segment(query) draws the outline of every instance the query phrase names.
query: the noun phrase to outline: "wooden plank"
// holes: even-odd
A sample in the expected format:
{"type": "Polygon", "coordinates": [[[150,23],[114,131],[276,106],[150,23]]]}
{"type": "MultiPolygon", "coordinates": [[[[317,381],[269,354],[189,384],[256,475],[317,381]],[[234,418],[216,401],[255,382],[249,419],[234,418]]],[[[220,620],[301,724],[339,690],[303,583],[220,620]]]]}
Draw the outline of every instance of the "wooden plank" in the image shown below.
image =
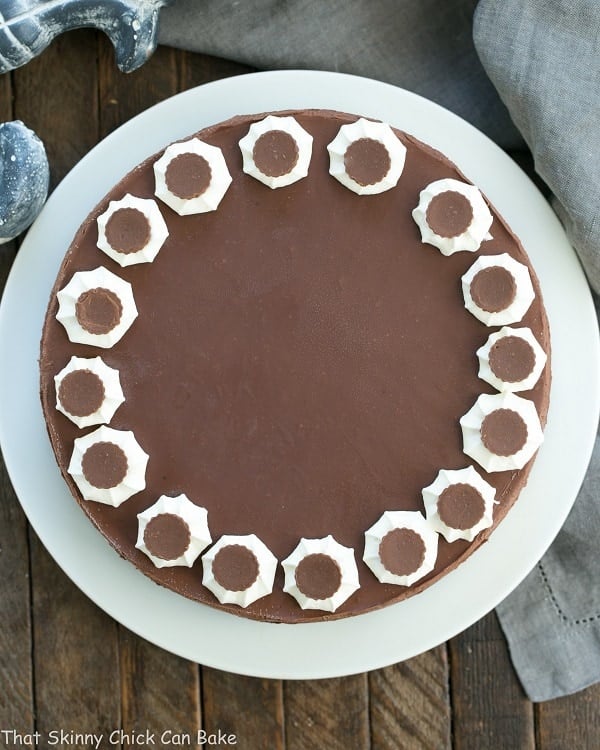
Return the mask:
{"type": "MultiPolygon", "coordinates": [[[[3,460],[0,457],[0,623],[0,686],[0,729],[10,729],[21,735],[30,733],[34,730],[33,685],[31,654],[32,645],[31,636],[29,558],[27,524],[9,479],[3,460]]],[[[16,251],[16,241],[0,245],[0,291],[4,288],[5,282],[16,251]]],[[[9,87],[1,83],[0,114],[1,121],[11,120],[9,87]]],[[[6,738],[0,734],[0,746],[6,738]]]]}
{"type": "Polygon", "coordinates": [[[394,750],[418,748],[434,750],[451,749],[451,714],[448,684],[449,679],[446,646],[440,646],[408,661],[372,672],[369,676],[370,696],[371,750],[394,750]]]}
{"type": "Polygon", "coordinates": [[[153,736],[157,747],[177,743],[177,737],[191,737],[190,745],[195,747],[198,732],[201,728],[199,670],[196,664],[168,653],[121,627],[120,632],[120,655],[122,710],[122,726],[125,736],[131,737],[147,731],[153,736]]]}
{"type": "Polygon", "coordinates": [[[12,80],[10,74],[0,75],[0,123],[12,120],[13,116],[12,87],[12,80]]]}
{"type": "Polygon", "coordinates": [[[268,748],[272,750],[283,750],[284,744],[282,683],[277,680],[261,679],[237,675],[203,667],[202,672],[202,683],[204,728],[207,745],[213,739],[216,745],[220,735],[222,745],[226,743],[225,736],[235,738],[236,746],[249,750],[268,748]]]}
{"type": "Polygon", "coordinates": [[[105,738],[101,748],[111,747],[108,741],[111,732],[120,726],[119,664],[116,624],[79,591],[65,576],[31,531],[33,591],[34,652],[36,725],[43,738],[50,738],[53,730],[67,729],[74,732],[100,734],[105,738]]]}
{"type": "Polygon", "coordinates": [[[98,140],[97,109],[96,32],[89,30],[78,30],[58,37],[41,55],[14,73],[15,115],[38,134],[44,143],[50,164],[51,178],[51,187],[55,186],[98,140]]]}
{"type": "Polygon", "coordinates": [[[184,54],[168,47],[159,47],[151,58],[138,70],[127,74],[121,73],[115,65],[113,48],[107,38],[101,34],[98,40],[100,123],[101,137],[105,136],[117,127],[151,106],[176,93],[178,89],[178,56],[184,54]]]}
{"type": "Polygon", "coordinates": [[[289,750],[304,750],[308,748],[326,748],[330,750],[361,750],[370,748],[368,678],[366,674],[333,679],[300,681],[296,682],[288,681],[284,682],[285,727],[286,745],[289,750]]]}
{"type": "Polygon", "coordinates": [[[183,90],[215,80],[252,72],[257,69],[240,63],[210,56],[184,52],[178,56],[180,88],[183,90]]]}
{"type": "MultiPolygon", "coordinates": [[[[31,733],[34,729],[33,684],[31,653],[32,646],[31,635],[29,557],[27,523],[10,482],[3,459],[0,456],[0,623],[0,686],[0,729],[10,729],[21,735],[31,733]]],[[[12,76],[0,76],[0,123],[14,120],[12,88],[12,76]]],[[[0,294],[3,289],[17,250],[17,243],[14,241],[0,245],[0,294]]],[[[4,735],[0,735],[0,744],[8,744],[4,735]]]]}
{"type": "Polygon", "coordinates": [[[536,704],[537,750],[564,750],[565,748],[581,750],[597,750],[600,746],[600,685],[595,685],[572,695],[542,703],[536,704]]]}
{"type": "MultiPolygon", "coordinates": [[[[36,728],[48,740],[50,731],[63,729],[83,733],[103,733],[106,737],[105,747],[109,747],[108,736],[113,729],[120,726],[120,708],[117,633],[115,624],[77,589],[58,568],[32,531],[30,536],[32,581],[34,676],[35,686],[36,728]]],[[[15,90],[15,114],[38,133],[45,144],[51,166],[52,183],[56,183],[98,140],[96,32],[86,30],[68,33],[58,38],[42,55],[14,74],[15,90]]]]}
{"type": "Polygon", "coordinates": [[[535,743],[533,706],[524,694],[511,663],[506,643],[495,614],[492,613],[449,642],[451,698],[453,709],[454,750],[479,750],[483,748],[518,748],[522,750],[533,750],[535,743]]]}

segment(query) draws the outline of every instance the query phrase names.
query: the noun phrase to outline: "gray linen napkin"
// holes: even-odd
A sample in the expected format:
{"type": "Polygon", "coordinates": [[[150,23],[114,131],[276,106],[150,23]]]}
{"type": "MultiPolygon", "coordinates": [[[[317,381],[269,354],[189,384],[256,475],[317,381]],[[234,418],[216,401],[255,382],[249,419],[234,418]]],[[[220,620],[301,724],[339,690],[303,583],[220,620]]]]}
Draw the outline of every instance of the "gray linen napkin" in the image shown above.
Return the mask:
{"type": "MultiPolygon", "coordinates": [[[[507,149],[519,149],[525,140],[534,157],[536,170],[553,192],[555,207],[580,255],[593,287],[600,292],[600,182],[596,179],[600,166],[600,2],[591,0],[519,0],[427,0],[416,3],[407,0],[257,0],[241,2],[234,0],[178,0],[161,14],[160,42],[166,44],[231,59],[261,68],[313,68],[353,73],[393,83],[432,99],[467,119],[507,149]]],[[[600,577],[600,557],[596,555],[596,540],[600,526],[600,442],[598,438],[590,469],[572,512],[549,552],[523,583],[497,608],[516,669],[530,699],[539,701],[570,693],[600,680],[600,589],[593,586],[600,577]]]]}
{"type": "MultiPolygon", "coordinates": [[[[474,18],[474,39],[480,58],[532,152],[537,171],[554,193],[553,205],[564,224],[595,291],[600,292],[600,54],[600,4],[595,0],[571,0],[568,5],[562,0],[481,0],[474,18]]],[[[547,554],[522,584],[497,609],[517,671],[530,698],[539,701],[570,693],[600,680],[600,586],[600,562],[597,539],[600,528],[600,435],[584,483],[568,520],[547,554]]]]}

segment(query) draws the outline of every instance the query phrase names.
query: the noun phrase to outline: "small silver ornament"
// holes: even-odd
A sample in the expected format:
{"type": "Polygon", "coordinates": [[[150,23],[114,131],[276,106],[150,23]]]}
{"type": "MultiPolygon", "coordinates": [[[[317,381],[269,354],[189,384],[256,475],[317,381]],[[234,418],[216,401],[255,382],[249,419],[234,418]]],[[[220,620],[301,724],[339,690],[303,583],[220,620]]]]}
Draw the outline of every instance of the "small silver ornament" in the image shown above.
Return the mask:
{"type": "Polygon", "coordinates": [[[19,120],[0,124],[0,243],[8,242],[26,229],[38,215],[46,199],[49,185],[49,167],[44,147],[38,136],[19,120]]]}
{"type": "Polygon", "coordinates": [[[95,2],[87,0],[8,0],[0,4],[0,73],[4,73],[24,65],[41,52],[60,34],[69,30],[85,27],[96,28],[106,33],[114,46],[117,65],[122,72],[130,72],[141,66],[156,49],[159,12],[161,7],[170,4],[171,0],[106,0],[95,2]]]}

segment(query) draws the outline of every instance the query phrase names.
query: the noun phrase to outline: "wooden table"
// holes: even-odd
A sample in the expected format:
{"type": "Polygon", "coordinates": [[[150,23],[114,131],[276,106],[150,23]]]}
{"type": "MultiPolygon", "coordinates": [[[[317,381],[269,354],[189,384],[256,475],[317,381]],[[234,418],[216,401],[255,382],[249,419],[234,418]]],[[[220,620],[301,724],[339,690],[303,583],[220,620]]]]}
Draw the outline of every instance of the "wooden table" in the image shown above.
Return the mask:
{"type": "MultiPolygon", "coordinates": [[[[239,748],[355,750],[408,748],[502,750],[600,749],[600,687],[593,687],[574,696],[535,705],[526,699],[515,675],[499,625],[493,613],[451,641],[406,662],[366,674],[320,681],[283,681],[241,677],[200,666],[167,653],[127,631],[89,601],[56,566],[27,523],[2,466],[0,482],[0,748],[24,747],[32,732],[40,732],[39,747],[92,747],[91,739],[77,738],[74,733],[103,735],[102,747],[167,747],[189,737],[194,748],[201,728],[215,741],[233,733],[239,748]],[[52,731],[73,733],[62,742],[52,731]]],[[[250,70],[236,63],[160,48],[142,69],[128,76],[118,72],[111,47],[103,35],[87,30],[63,35],[37,59],[12,74],[0,77],[0,122],[19,118],[36,131],[46,144],[54,185],[104,136],[140,111],[186,88],[250,70]]],[[[0,276],[3,285],[18,245],[0,247],[0,276]]]]}

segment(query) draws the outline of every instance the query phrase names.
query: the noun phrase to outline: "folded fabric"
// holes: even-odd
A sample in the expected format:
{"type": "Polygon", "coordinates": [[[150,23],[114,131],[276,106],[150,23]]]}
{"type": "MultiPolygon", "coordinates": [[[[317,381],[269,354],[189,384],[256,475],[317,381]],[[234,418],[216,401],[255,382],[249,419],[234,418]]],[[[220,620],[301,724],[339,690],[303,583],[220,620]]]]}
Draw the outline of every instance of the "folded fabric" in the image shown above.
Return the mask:
{"type": "Polygon", "coordinates": [[[465,118],[505,148],[523,148],[523,142],[478,59],[472,40],[472,19],[477,0],[421,0],[417,2],[397,0],[259,0],[175,0],[174,5],[161,9],[159,43],[237,61],[262,69],[304,69],[331,70],[370,77],[406,88],[438,103],[465,118]]]}
{"type": "MultiPolygon", "coordinates": [[[[567,5],[561,0],[481,0],[474,19],[474,40],[481,59],[533,154],[536,169],[553,192],[555,207],[578,254],[594,289],[600,292],[600,129],[597,122],[600,109],[600,4],[595,0],[574,0],[567,5]]],[[[600,680],[600,588],[594,585],[600,578],[600,560],[597,541],[600,528],[600,440],[599,436],[586,479],[569,518],[551,548],[527,579],[497,609],[518,673],[530,698],[539,701],[574,692],[600,680]]]]}
{"type": "MultiPolygon", "coordinates": [[[[231,0],[178,0],[161,14],[160,43],[231,59],[260,68],[313,68],[353,73],[393,83],[437,102],[465,118],[506,149],[519,149],[525,140],[534,157],[536,170],[552,191],[557,210],[595,288],[600,292],[600,130],[597,123],[600,106],[600,36],[600,4],[593,0],[527,0],[463,0],[403,2],[396,0],[287,0],[258,0],[242,3],[231,0]]],[[[517,672],[530,699],[539,701],[576,691],[600,679],[600,591],[592,584],[600,578],[600,556],[595,555],[600,527],[600,443],[598,439],[588,475],[568,521],[548,553],[518,589],[497,608],[517,672]]]]}

